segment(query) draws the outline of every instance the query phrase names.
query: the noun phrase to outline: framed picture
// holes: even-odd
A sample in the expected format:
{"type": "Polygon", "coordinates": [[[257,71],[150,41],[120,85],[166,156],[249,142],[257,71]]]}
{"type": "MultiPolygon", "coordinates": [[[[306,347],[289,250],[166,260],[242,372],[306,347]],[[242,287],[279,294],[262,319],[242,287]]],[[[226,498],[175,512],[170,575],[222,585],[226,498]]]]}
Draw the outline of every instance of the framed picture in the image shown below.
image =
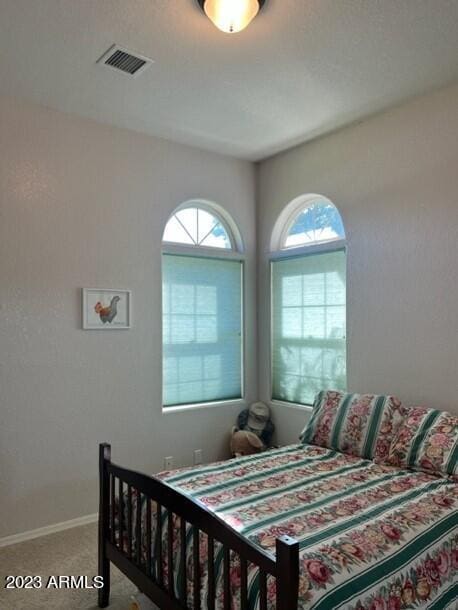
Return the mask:
{"type": "Polygon", "coordinates": [[[107,330],[127,329],[131,327],[131,291],[127,290],[103,289],[92,289],[84,288],[82,291],[82,329],[107,330]]]}

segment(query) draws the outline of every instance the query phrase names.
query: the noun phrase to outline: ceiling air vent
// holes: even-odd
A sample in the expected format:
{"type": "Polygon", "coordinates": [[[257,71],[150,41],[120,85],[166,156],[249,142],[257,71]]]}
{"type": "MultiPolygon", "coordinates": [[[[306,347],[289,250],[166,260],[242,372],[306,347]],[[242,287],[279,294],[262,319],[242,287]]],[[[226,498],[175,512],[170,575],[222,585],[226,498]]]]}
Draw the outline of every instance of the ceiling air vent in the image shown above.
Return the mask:
{"type": "Polygon", "coordinates": [[[108,50],[97,62],[132,76],[137,76],[152,64],[153,60],[137,53],[132,52],[117,45],[112,45],[108,50]]]}

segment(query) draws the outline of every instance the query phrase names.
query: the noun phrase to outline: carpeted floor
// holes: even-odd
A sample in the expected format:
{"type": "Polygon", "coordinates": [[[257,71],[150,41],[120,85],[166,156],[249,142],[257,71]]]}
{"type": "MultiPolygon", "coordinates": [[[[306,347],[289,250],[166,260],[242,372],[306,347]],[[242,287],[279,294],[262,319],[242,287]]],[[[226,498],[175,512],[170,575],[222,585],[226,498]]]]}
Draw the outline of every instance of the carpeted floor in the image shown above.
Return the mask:
{"type": "MultiPolygon", "coordinates": [[[[30,610],[37,609],[88,610],[97,608],[97,589],[45,589],[4,589],[6,575],[40,575],[45,584],[51,575],[65,575],[72,576],[87,575],[89,584],[93,576],[97,575],[97,524],[90,524],[0,549],[0,568],[2,583],[0,590],[0,610],[30,610]]],[[[128,610],[132,596],[136,591],[135,586],[120,573],[113,565],[111,571],[111,584],[110,610],[128,610]]]]}

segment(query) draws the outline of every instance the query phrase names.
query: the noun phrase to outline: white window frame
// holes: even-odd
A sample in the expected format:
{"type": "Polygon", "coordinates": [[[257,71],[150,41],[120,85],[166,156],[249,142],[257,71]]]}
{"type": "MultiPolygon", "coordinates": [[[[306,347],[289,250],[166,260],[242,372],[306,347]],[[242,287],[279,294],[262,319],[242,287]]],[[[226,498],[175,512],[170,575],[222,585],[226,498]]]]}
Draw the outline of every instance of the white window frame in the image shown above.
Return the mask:
{"type": "MultiPolygon", "coordinates": [[[[201,409],[219,407],[223,405],[246,405],[245,380],[246,363],[245,358],[245,343],[246,339],[245,318],[245,300],[246,288],[245,257],[242,238],[239,230],[235,222],[222,206],[206,200],[193,199],[183,203],[173,210],[164,228],[172,217],[181,210],[191,208],[201,208],[213,215],[222,225],[226,231],[231,244],[231,249],[179,243],[162,240],[161,259],[161,296],[162,298],[162,256],[166,254],[226,260],[232,260],[241,262],[241,398],[182,404],[175,406],[165,406],[163,402],[163,389],[164,385],[163,374],[163,348],[161,362],[161,401],[163,414],[170,414],[201,409]]],[[[162,302],[161,298],[161,348],[163,344],[162,323],[163,317],[162,302]]]]}
{"type": "MultiPolygon", "coordinates": [[[[285,406],[309,412],[312,410],[312,405],[285,401],[273,398],[273,341],[274,337],[273,326],[273,294],[272,267],[274,262],[283,259],[300,257],[322,253],[339,251],[344,250],[347,259],[347,239],[337,239],[303,245],[288,247],[284,245],[290,229],[298,216],[308,207],[319,201],[324,201],[336,207],[334,203],[327,198],[316,194],[311,194],[297,197],[282,211],[275,224],[272,234],[269,262],[269,282],[270,288],[269,311],[270,320],[269,363],[270,368],[269,383],[269,393],[271,405],[285,406]]],[[[342,218],[343,225],[345,229],[345,224],[342,218]]],[[[340,215],[341,211],[337,208],[340,215]]]]}

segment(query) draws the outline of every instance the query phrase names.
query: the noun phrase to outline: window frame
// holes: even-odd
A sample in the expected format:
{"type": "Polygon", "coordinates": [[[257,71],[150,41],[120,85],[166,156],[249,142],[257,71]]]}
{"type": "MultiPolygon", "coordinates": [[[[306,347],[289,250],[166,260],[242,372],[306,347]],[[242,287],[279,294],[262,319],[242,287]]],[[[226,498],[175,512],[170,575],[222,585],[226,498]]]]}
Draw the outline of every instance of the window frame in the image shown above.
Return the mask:
{"type": "MultiPolygon", "coordinates": [[[[296,219],[306,208],[314,204],[317,200],[326,201],[335,207],[340,215],[340,210],[328,198],[314,194],[299,197],[286,206],[276,221],[272,234],[271,245],[271,250],[268,262],[269,266],[269,284],[270,288],[269,311],[270,322],[269,327],[270,338],[269,343],[269,364],[270,368],[269,383],[269,394],[271,405],[284,406],[309,412],[312,410],[313,405],[280,400],[273,397],[273,378],[274,370],[273,366],[274,348],[273,292],[273,263],[283,259],[301,258],[305,256],[331,252],[344,251],[347,266],[348,243],[346,237],[337,239],[303,245],[288,247],[283,246],[289,231],[296,219]]],[[[346,327],[348,320],[347,305],[345,309],[346,327]]],[[[342,218],[343,227],[345,231],[345,225],[342,218]]],[[[348,332],[346,332],[346,342],[348,337],[348,332]]]]}
{"type": "Polygon", "coordinates": [[[169,414],[200,409],[220,407],[222,405],[245,405],[246,400],[245,383],[245,373],[246,369],[245,354],[246,330],[245,326],[246,312],[246,273],[245,256],[243,250],[243,244],[240,233],[236,224],[225,210],[219,205],[203,200],[190,200],[175,208],[164,226],[164,230],[170,219],[180,210],[190,208],[201,208],[215,216],[227,232],[231,245],[231,249],[172,242],[162,240],[161,251],[161,349],[162,353],[161,362],[161,402],[163,414],[169,414]],[[240,355],[241,377],[241,397],[227,400],[214,400],[203,402],[194,402],[172,406],[164,406],[163,347],[163,292],[162,288],[163,278],[163,255],[188,256],[194,258],[207,258],[221,260],[231,260],[240,262],[241,274],[241,348],[240,355]]]}

